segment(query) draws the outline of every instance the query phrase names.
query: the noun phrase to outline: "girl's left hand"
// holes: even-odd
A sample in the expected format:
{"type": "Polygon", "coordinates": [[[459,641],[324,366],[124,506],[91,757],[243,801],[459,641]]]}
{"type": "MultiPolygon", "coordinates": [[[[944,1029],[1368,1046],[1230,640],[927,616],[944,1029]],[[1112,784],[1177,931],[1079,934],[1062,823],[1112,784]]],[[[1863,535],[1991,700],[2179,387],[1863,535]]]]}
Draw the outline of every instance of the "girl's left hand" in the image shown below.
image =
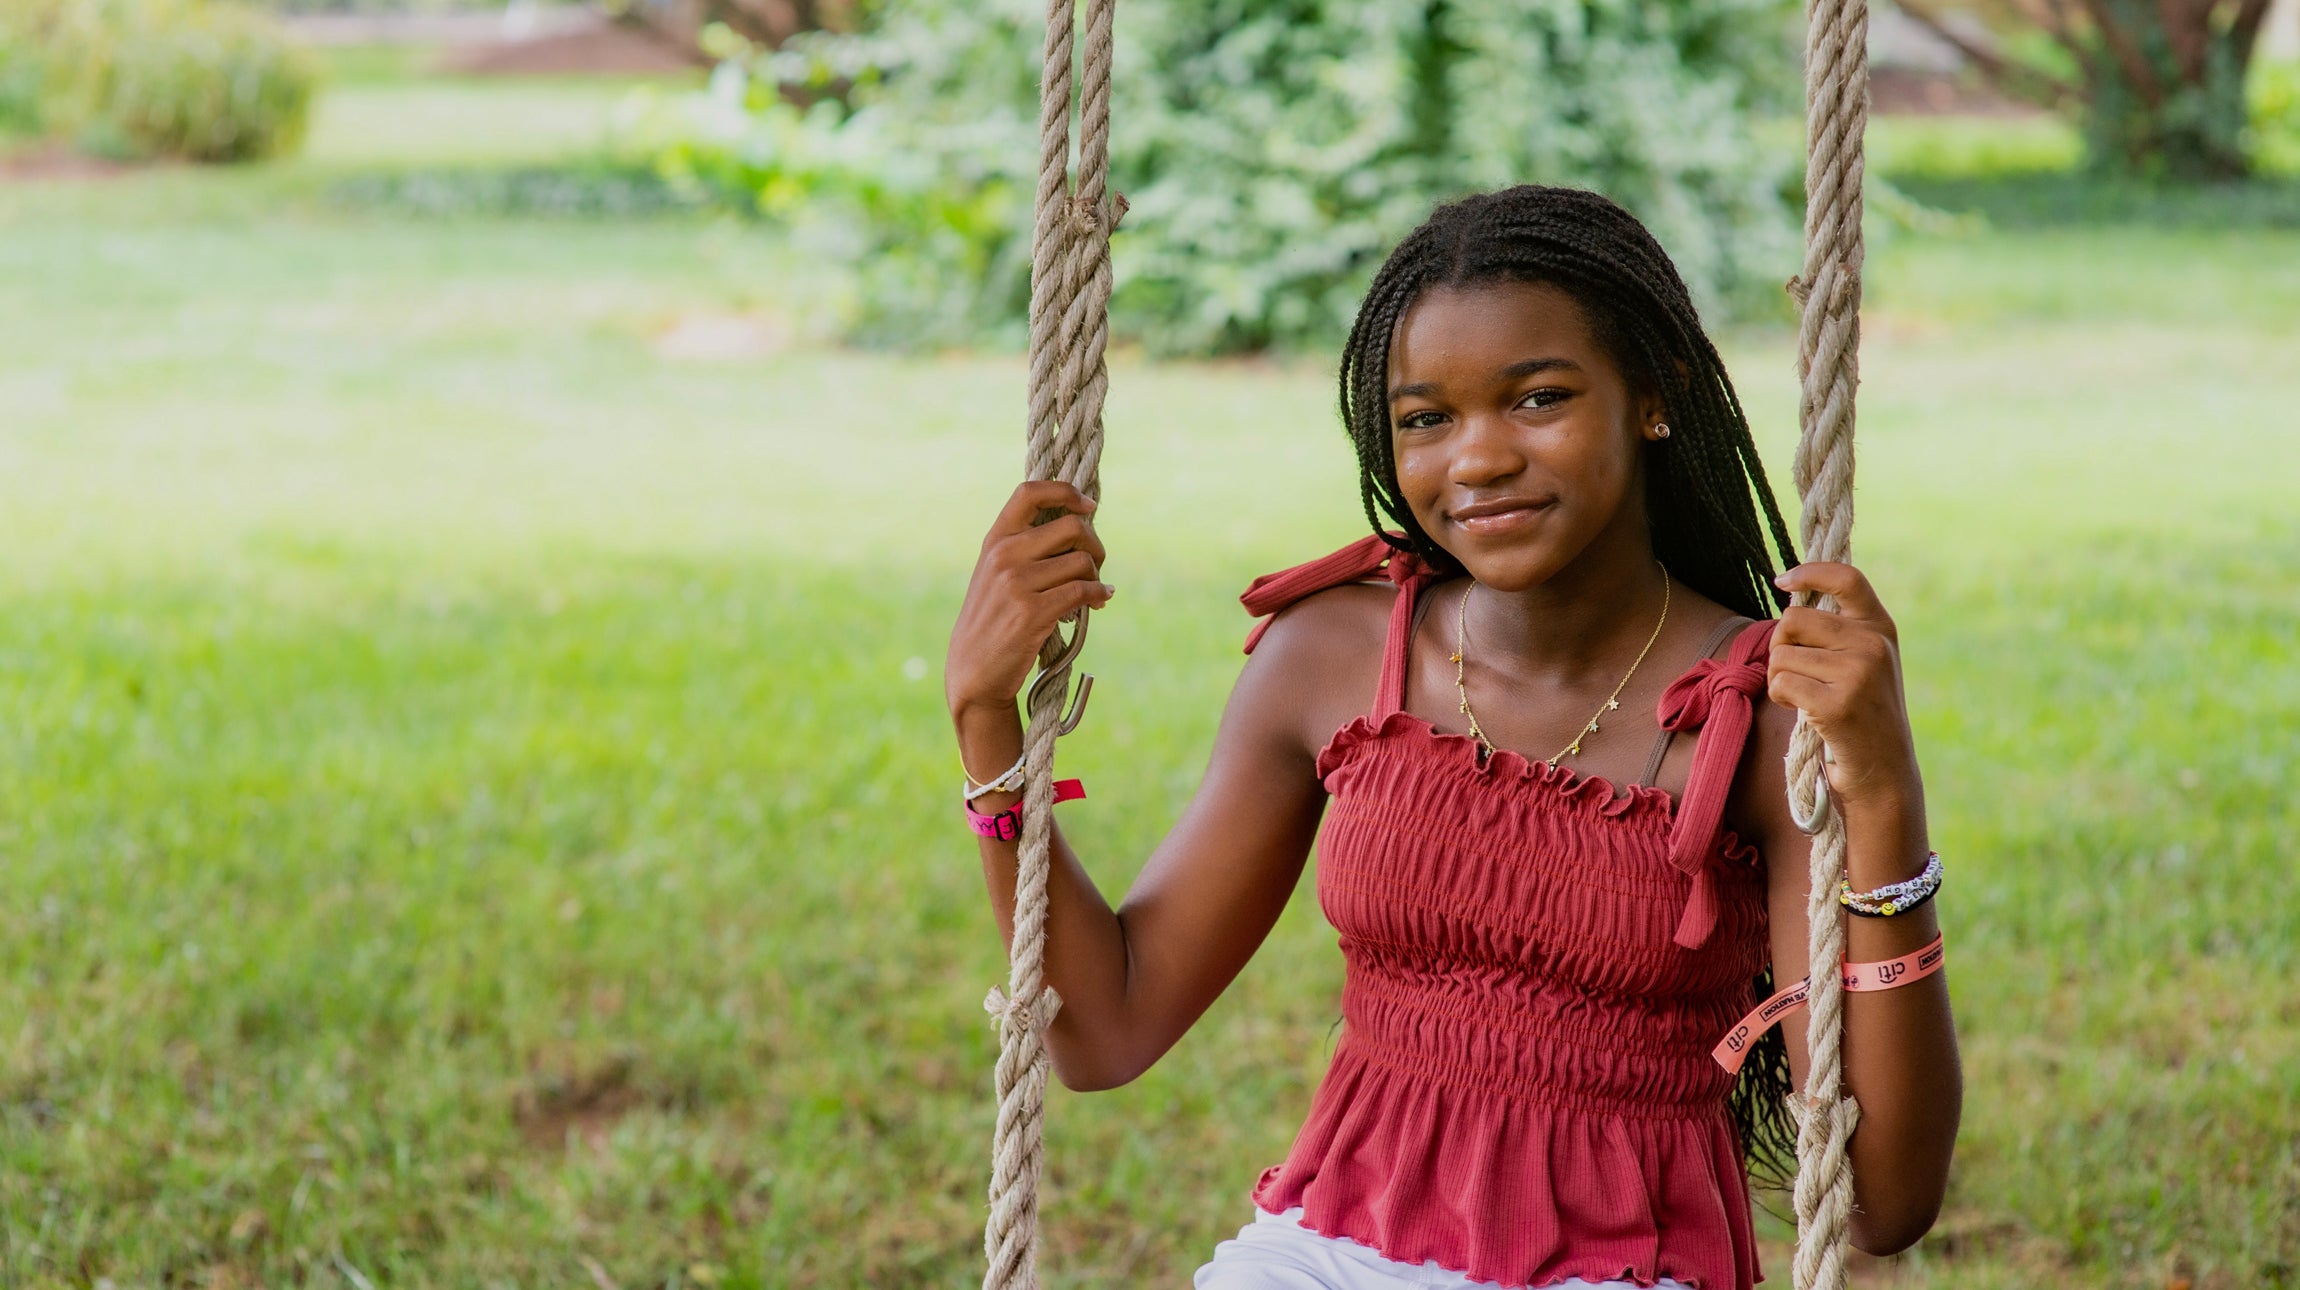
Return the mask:
{"type": "Polygon", "coordinates": [[[1902,681],[1896,628],[1865,577],[1850,564],[1808,561],[1775,579],[1784,590],[1834,595],[1836,611],[1794,606],[1784,611],[1771,642],[1767,695],[1777,704],[1802,711],[1825,740],[1832,759],[1827,771],[1832,795],[1845,804],[1903,794],[1919,780],[1902,681]]]}

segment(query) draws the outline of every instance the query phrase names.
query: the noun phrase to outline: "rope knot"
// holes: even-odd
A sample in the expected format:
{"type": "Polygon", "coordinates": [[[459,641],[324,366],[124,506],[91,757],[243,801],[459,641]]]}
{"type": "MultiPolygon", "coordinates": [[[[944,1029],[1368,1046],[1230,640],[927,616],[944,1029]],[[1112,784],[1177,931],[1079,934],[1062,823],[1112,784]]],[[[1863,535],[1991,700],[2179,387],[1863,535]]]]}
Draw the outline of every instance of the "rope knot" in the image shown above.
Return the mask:
{"type": "Polygon", "coordinates": [[[1059,994],[1050,986],[1041,986],[1035,1001],[1018,996],[1009,997],[1003,989],[993,986],[984,999],[984,1010],[997,1020],[1002,1030],[1017,1037],[1042,1031],[1050,1026],[1061,1005],[1059,994]]]}
{"type": "Polygon", "coordinates": [[[1785,289],[1800,312],[1806,311],[1816,286],[1825,283],[1827,288],[1825,303],[1830,313],[1848,313],[1856,306],[1860,296],[1861,271],[1857,264],[1848,260],[1825,261],[1812,269],[1811,276],[1804,274],[1792,275],[1785,284],[1785,289]]]}
{"type": "Polygon", "coordinates": [[[1072,197],[1069,221],[1073,236],[1090,238],[1115,232],[1130,207],[1122,194],[1112,194],[1101,201],[1082,195],[1072,197]]]}
{"type": "Polygon", "coordinates": [[[1832,1101],[1792,1092],[1787,1099],[1793,1122],[1802,1132],[1808,1120],[1820,1116],[1818,1128],[1824,1140],[1840,1144],[1849,1139],[1859,1120],[1859,1104],[1847,1095],[1832,1101]]]}

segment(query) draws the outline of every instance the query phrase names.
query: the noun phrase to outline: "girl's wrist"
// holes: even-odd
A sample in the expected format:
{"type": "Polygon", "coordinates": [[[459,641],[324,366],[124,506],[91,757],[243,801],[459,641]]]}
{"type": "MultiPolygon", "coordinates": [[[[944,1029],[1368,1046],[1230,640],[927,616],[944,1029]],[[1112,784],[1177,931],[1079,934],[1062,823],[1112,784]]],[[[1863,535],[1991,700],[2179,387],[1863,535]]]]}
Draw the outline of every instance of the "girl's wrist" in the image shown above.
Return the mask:
{"type": "Polygon", "coordinates": [[[1912,769],[1891,791],[1834,803],[1843,813],[1847,835],[1846,880],[1857,890],[1868,890],[1913,878],[1924,869],[1930,854],[1922,785],[1912,769]]]}
{"type": "Polygon", "coordinates": [[[1843,803],[1886,808],[1921,795],[1921,777],[1913,747],[1905,740],[1876,749],[1833,745],[1830,775],[1832,795],[1843,803]]]}
{"type": "Polygon", "coordinates": [[[1024,734],[1018,709],[1013,698],[1001,703],[961,701],[953,704],[952,716],[962,768],[970,780],[978,773],[994,777],[1021,755],[1024,734]]]}
{"type": "Polygon", "coordinates": [[[1863,828],[1857,816],[1847,815],[1846,879],[1857,890],[1866,890],[1912,878],[1925,867],[1932,852],[1922,815],[1912,819],[1904,815],[1889,821],[1876,821],[1876,827],[1863,828]]]}
{"type": "Polygon", "coordinates": [[[988,732],[1012,726],[1019,728],[1021,720],[1016,697],[1010,696],[1002,701],[976,698],[957,698],[950,701],[949,710],[953,725],[963,739],[969,731],[988,732]]]}

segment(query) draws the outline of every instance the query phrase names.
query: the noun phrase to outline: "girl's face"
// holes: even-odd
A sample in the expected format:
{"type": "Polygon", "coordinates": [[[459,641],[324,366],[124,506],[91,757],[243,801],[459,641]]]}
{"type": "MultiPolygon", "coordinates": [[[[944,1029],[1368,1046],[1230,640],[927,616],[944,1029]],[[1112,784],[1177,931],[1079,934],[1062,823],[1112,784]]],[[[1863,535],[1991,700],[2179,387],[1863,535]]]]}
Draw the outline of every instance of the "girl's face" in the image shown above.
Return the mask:
{"type": "Polygon", "coordinates": [[[1388,378],[1393,452],[1402,495],[1422,528],[1480,581],[1499,590],[1519,590],[1545,582],[1604,538],[1648,545],[1640,448],[1661,418],[1657,401],[1635,395],[1570,294],[1548,285],[1499,282],[1430,290],[1409,307],[1390,349],[1388,378]]]}

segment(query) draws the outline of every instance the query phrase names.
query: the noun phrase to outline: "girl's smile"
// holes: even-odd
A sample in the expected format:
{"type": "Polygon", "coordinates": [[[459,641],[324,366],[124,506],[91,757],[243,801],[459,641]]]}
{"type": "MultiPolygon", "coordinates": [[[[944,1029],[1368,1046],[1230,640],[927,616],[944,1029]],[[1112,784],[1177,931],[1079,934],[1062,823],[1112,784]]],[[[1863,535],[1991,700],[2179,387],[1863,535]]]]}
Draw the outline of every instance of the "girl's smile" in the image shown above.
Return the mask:
{"type": "Polygon", "coordinates": [[[1491,538],[1514,535],[1530,528],[1556,505],[1556,497],[1530,497],[1518,496],[1478,502],[1458,507],[1447,513],[1454,526],[1478,536],[1491,538]]]}

